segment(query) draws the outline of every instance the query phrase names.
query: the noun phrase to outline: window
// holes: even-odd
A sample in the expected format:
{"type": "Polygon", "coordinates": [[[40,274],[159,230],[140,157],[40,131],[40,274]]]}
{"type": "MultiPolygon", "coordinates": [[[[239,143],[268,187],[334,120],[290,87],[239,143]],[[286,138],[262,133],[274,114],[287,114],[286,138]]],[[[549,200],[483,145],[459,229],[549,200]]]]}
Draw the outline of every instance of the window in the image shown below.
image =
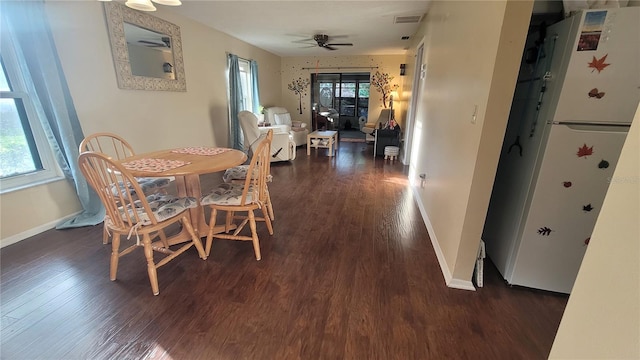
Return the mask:
{"type": "Polygon", "coordinates": [[[33,103],[33,98],[28,92],[24,77],[21,72],[11,38],[6,32],[2,30],[0,52],[0,192],[5,192],[60,178],[61,173],[53,157],[52,152],[41,125],[33,103]]]}
{"type": "Polygon", "coordinates": [[[239,65],[240,77],[242,92],[243,100],[242,98],[243,109],[246,110],[252,111],[253,107],[253,97],[252,84],[251,67],[250,62],[251,61],[239,58],[238,61],[239,65]]]}

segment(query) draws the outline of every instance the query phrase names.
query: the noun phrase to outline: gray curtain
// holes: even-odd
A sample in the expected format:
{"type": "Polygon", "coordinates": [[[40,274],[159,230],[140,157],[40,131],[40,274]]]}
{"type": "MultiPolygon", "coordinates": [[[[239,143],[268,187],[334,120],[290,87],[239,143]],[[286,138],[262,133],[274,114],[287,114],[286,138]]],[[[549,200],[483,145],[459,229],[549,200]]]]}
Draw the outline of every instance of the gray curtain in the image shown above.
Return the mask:
{"type": "Polygon", "coordinates": [[[98,197],[88,185],[78,167],[77,160],[79,153],[78,147],[84,137],[57,53],[48,22],[43,1],[0,1],[0,13],[14,40],[22,73],[25,79],[43,127],[58,162],[66,177],[74,182],[76,190],[84,211],[74,218],[57,225],[57,229],[94,225],[104,221],[105,211],[98,197]]]}
{"type": "Polygon", "coordinates": [[[245,109],[243,102],[242,90],[242,86],[240,78],[239,64],[237,55],[231,54],[228,55],[229,71],[229,100],[230,122],[230,135],[231,147],[239,150],[243,150],[241,131],[238,118],[238,113],[245,109]]]}
{"type": "Polygon", "coordinates": [[[252,111],[255,115],[260,113],[260,100],[259,93],[258,70],[258,65],[255,60],[251,60],[250,63],[251,67],[252,83],[252,87],[253,107],[252,111]]]}

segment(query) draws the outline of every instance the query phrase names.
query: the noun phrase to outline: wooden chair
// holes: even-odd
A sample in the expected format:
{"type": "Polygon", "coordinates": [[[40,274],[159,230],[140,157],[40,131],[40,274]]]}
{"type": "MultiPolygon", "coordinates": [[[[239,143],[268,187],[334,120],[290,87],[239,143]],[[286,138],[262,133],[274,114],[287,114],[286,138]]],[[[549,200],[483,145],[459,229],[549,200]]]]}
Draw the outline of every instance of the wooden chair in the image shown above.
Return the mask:
{"type": "Polygon", "coordinates": [[[143,247],[153,294],[158,296],[159,290],[157,275],[157,269],[195,245],[201,258],[206,259],[202,244],[192,227],[187,209],[197,206],[196,198],[178,198],[174,196],[162,194],[152,194],[147,198],[136,180],[125,167],[105,154],[90,151],[81,153],[78,160],[80,168],[88,183],[96,192],[100,198],[106,210],[105,229],[113,233],[110,275],[112,281],[116,280],[119,258],[133,251],[138,247],[143,247]],[[183,245],[178,250],[170,250],[164,231],[166,227],[179,222],[191,235],[192,240],[183,245]],[[135,237],[136,243],[120,251],[120,240],[123,235],[128,238],[135,237]],[[154,260],[154,251],[167,255],[157,263],[154,260]],[[160,242],[151,243],[156,237],[160,237],[160,242]]]}
{"type": "MultiPolygon", "coordinates": [[[[223,180],[225,183],[242,184],[246,181],[249,165],[241,165],[228,169],[227,169],[223,175],[223,180]]],[[[274,212],[269,191],[266,185],[264,193],[264,202],[268,212],[271,221],[275,220],[274,212]]],[[[269,166],[266,183],[274,181],[270,171],[270,164],[269,166]]],[[[254,175],[257,175],[257,173],[254,169],[254,175]]]]}
{"type": "MultiPolygon", "coordinates": [[[[223,175],[223,180],[225,183],[242,184],[246,181],[249,165],[240,165],[226,170],[223,175]]],[[[273,206],[268,188],[265,184],[264,198],[263,200],[268,211],[269,215],[271,221],[275,220],[273,206]]],[[[273,178],[271,174],[271,162],[269,162],[267,172],[267,177],[266,179],[267,183],[272,182],[273,178]]],[[[255,141],[250,147],[250,153],[254,153],[256,151],[259,141],[255,141]]],[[[253,169],[254,176],[258,175],[257,169],[253,169]]],[[[271,143],[269,143],[269,153],[271,153],[271,143]]]]}
{"type": "Polygon", "coordinates": [[[106,132],[101,132],[89,135],[83,139],[79,147],[80,149],[80,153],[87,151],[99,152],[100,153],[105,154],[115,159],[120,160],[133,156],[135,153],[131,145],[124,139],[117,134],[106,132]]]}
{"type": "MultiPolygon", "coordinates": [[[[106,132],[102,132],[89,135],[83,139],[79,146],[79,153],[90,151],[101,153],[118,160],[122,160],[128,157],[135,155],[133,148],[128,142],[117,134],[106,132]]],[[[166,193],[166,188],[171,182],[171,178],[161,177],[156,178],[136,178],[145,194],[159,192],[166,193]]],[[[103,233],[103,244],[107,244],[109,240],[109,234],[105,227],[103,233]]]]}
{"type": "Polygon", "coordinates": [[[211,249],[213,238],[232,240],[252,241],[256,259],[261,260],[260,246],[257,231],[256,220],[265,222],[270,235],[274,235],[270,217],[267,208],[268,193],[266,184],[270,161],[270,146],[273,136],[273,130],[269,130],[267,134],[262,136],[258,141],[250,163],[247,169],[247,174],[255,174],[255,176],[247,176],[242,184],[224,183],[202,198],[200,202],[202,206],[207,206],[211,207],[210,227],[207,237],[205,251],[208,257],[211,249]],[[214,228],[216,224],[217,211],[227,211],[225,233],[214,234],[214,228]],[[238,235],[243,228],[248,222],[251,230],[251,236],[238,235]],[[233,233],[229,234],[230,225],[236,219],[242,220],[233,233]],[[255,217],[254,213],[256,209],[261,209],[263,217],[255,217]],[[235,212],[246,212],[247,216],[236,216],[235,212]]]}
{"type": "MultiPolygon", "coordinates": [[[[255,152],[260,139],[260,133],[253,130],[251,123],[253,122],[252,118],[256,116],[252,113],[247,111],[241,111],[238,116],[244,133],[248,135],[244,136],[248,143],[244,145],[250,154],[255,152]]],[[[240,165],[226,170],[223,176],[223,181],[226,183],[244,184],[246,178],[249,165],[240,165]]],[[[268,188],[267,186],[264,195],[264,201],[268,211],[271,221],[275,220],[273,208],[268,188]]],[[[268,164],[267,182],[272,182],[273,178],[270,171],[271,167],[270,163],[268,164]]],[[[269,153],[271,153],[271,141],[269,144],[269,153]]],[[[254,174],[257,174],[257,170],[254,170],[254,174]]]]}

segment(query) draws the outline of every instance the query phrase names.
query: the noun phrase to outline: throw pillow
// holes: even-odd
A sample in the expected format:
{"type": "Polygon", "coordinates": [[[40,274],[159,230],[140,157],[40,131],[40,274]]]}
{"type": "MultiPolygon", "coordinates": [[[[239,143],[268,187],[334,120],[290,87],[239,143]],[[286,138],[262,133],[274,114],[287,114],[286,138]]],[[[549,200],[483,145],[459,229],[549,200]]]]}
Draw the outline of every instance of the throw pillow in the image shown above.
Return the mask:
{"type": "Polygon", "coordinates": [[[291,126],[292,124],[291,117],[289,113],[285,113],[283,114],[274,114],[274,119],[277,125],[286,125],[291,126]]]}
{"type": "Polygon", "coordinates": [[[305,131],[307,124],[299,121],[293,121],[292,123],[291,130],[297,132],[305,131]]]}

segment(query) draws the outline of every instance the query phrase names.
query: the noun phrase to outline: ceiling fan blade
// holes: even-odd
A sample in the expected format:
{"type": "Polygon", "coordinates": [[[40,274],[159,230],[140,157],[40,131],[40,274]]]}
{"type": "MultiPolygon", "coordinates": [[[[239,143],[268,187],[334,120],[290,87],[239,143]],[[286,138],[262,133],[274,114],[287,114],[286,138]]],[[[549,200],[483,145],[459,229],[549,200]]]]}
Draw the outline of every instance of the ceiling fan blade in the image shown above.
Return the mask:
{"type": "Polygon", "coordinates": [[[312,38],[308,38],[306,39],[295,40],[291,42],[293,43],[315,43],[314,39],[312,38]]]}
{"type": "Polygon", "coordinates": [[[332,47],[328,45],[326,45],[322,46],[322,47],[328,50],[337,50],[337,49],[332,47]]]}
{"type": "Polygon", "coordinates": [[[140,40],[137,42],[144,44],[146,44],[146,46],[155,47],[165,47],[166,45],[162,43],[160,43],[144,40],[140,40]]]}
{"type": "Polygon", "coordinates": [[[328,44],[325,45],[329,46],[353,46],[353,44],[351,43],[332,43],[328,44]]]}

